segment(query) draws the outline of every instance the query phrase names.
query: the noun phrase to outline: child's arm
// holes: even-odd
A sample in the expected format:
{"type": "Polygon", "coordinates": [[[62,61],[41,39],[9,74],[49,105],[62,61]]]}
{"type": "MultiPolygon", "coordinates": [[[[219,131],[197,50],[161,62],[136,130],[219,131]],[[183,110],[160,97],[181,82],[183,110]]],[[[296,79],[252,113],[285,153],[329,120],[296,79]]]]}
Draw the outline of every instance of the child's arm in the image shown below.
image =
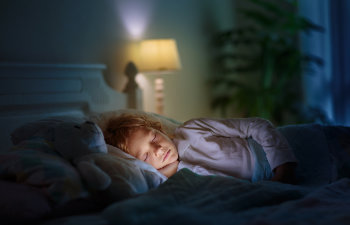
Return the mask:
{"type": "MultiPolygon", "coordinates": [[[[243,118],[241,119],[199,119],[191,120],[185,123],[184,126],[189,129],[196,129],[206,131],[210,131],[212,135],[228,137],[237,137],[245,139],[251,137],[262,146],[265,152],[271,168],[275,172],[276,168],[286,163],[293,162],[297,162],[297,161],[285,137],[267,120],[260,118],[243,118]]],[[[280,175],[284,170],[278,169],[280,175]]]]}

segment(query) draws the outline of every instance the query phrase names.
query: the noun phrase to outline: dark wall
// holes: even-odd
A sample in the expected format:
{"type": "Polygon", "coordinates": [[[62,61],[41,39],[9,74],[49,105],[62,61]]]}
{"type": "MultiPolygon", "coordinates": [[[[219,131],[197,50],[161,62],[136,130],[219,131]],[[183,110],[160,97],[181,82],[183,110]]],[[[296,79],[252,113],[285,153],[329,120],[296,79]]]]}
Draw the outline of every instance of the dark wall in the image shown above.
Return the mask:
{"type": "Polygon", "coordinates": [[[0,5],[0,61],[38,62],[43,63],[47,62],[80,63],[93,63],[104,62],[110,53],[109,51],[113,48],[119,25],[116,17],[114,1],[110,0],[1,0],[0,5]]]}

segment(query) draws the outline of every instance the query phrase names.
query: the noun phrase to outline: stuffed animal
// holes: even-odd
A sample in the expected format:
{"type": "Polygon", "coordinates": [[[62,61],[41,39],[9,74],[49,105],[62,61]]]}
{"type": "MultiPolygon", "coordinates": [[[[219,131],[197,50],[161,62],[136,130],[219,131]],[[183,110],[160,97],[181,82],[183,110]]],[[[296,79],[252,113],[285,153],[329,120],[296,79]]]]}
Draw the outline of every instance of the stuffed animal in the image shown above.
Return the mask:
{"type": "Polygon", "coordinates": [[[76,167],[80,173],[84,181],[87,183],[88,187],[94,190],[106,190],[110,185],[112,180],[110,176],[98,166],[96,160],[102,158],[97,156],[101,155],[105,156],[108,152],[101,129],[94,122],[86,121],[82,123],[72,122],[64,122],[60,123],[54,128],[53,143],[56,151],[60,153],[62,157],[72,162],[76,167]]]}
{"type": "Polygon", "coordinates": [[[109,201],[121,200],[147,191],[158,186],[168,179],[165,176],[149,164],[138,159],[113,146],[106,144],[101,129],[101,124],[97,120],[96,123],[87,121],[83,118],[64,117],[62,118],[48,118],[26,124],[16,129],[12,134],[12,140],[15,145],[30,139],[37,140],[45,140],[45,144],[49,143],[50,149],[44,153],[55,154],[59,153],[61,157],[71,162],[77,169],[82,179],[93,194],[97,194],[97,199],[106,199],[109,201]]]}
{"type": "Polygon", "coordinates": [[[145,192],[156,187],[166,180],[167,178],[150,165],[142,161],[135,158],[119,149],[105,143],[103,134],[99,126],[92,122],[87,121],[82,123],[72,122],[63,122],[57,125],[54,129],[53,143],[55,150],[61,154],[63,158],[69,160],[76,166],[85,182],[92,191],[98,191],[98,193],[103,195],[98,197],[108,201],[121,200],[145,192]]]}

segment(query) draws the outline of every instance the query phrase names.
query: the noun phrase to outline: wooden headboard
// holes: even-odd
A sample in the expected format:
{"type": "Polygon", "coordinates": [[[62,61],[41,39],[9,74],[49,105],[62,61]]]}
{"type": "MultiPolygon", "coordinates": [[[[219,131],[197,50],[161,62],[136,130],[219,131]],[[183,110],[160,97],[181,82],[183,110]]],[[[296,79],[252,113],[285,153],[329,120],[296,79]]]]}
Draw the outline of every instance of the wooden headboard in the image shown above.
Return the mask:
{"type": "Polygon", "coordinates": [[[96,112],[102,112],[126,108],[126,95],[122,93],[118,93],[107,85],[103,76],[103,70],[106,69],[105,65],[99,64],[29,64],[7,63],[0,63],[0,122],[1,126],[0,131],[1,151],[6,151],[11,145],[10,134],[13,129],[27,122],[51,116],[59,116],[66,115],[81,116],[96,112]]]}

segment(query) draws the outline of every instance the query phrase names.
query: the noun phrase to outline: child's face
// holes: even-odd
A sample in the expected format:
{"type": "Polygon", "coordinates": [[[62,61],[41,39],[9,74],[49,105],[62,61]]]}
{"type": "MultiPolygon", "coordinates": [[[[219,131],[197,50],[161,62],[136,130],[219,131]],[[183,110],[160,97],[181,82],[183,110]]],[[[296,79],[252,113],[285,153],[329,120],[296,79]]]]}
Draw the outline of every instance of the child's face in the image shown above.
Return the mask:
{"type": "Polygon", "coordinates": [[[131,134],[126,143],[129,154],[133,155],[133,156],[150,164],[157,169],[160,169],[174,162],[178,159],[178,152],[176,147],[169,137],[165,135],[157,130],[150,128],[139,128],[131,134]]]}

